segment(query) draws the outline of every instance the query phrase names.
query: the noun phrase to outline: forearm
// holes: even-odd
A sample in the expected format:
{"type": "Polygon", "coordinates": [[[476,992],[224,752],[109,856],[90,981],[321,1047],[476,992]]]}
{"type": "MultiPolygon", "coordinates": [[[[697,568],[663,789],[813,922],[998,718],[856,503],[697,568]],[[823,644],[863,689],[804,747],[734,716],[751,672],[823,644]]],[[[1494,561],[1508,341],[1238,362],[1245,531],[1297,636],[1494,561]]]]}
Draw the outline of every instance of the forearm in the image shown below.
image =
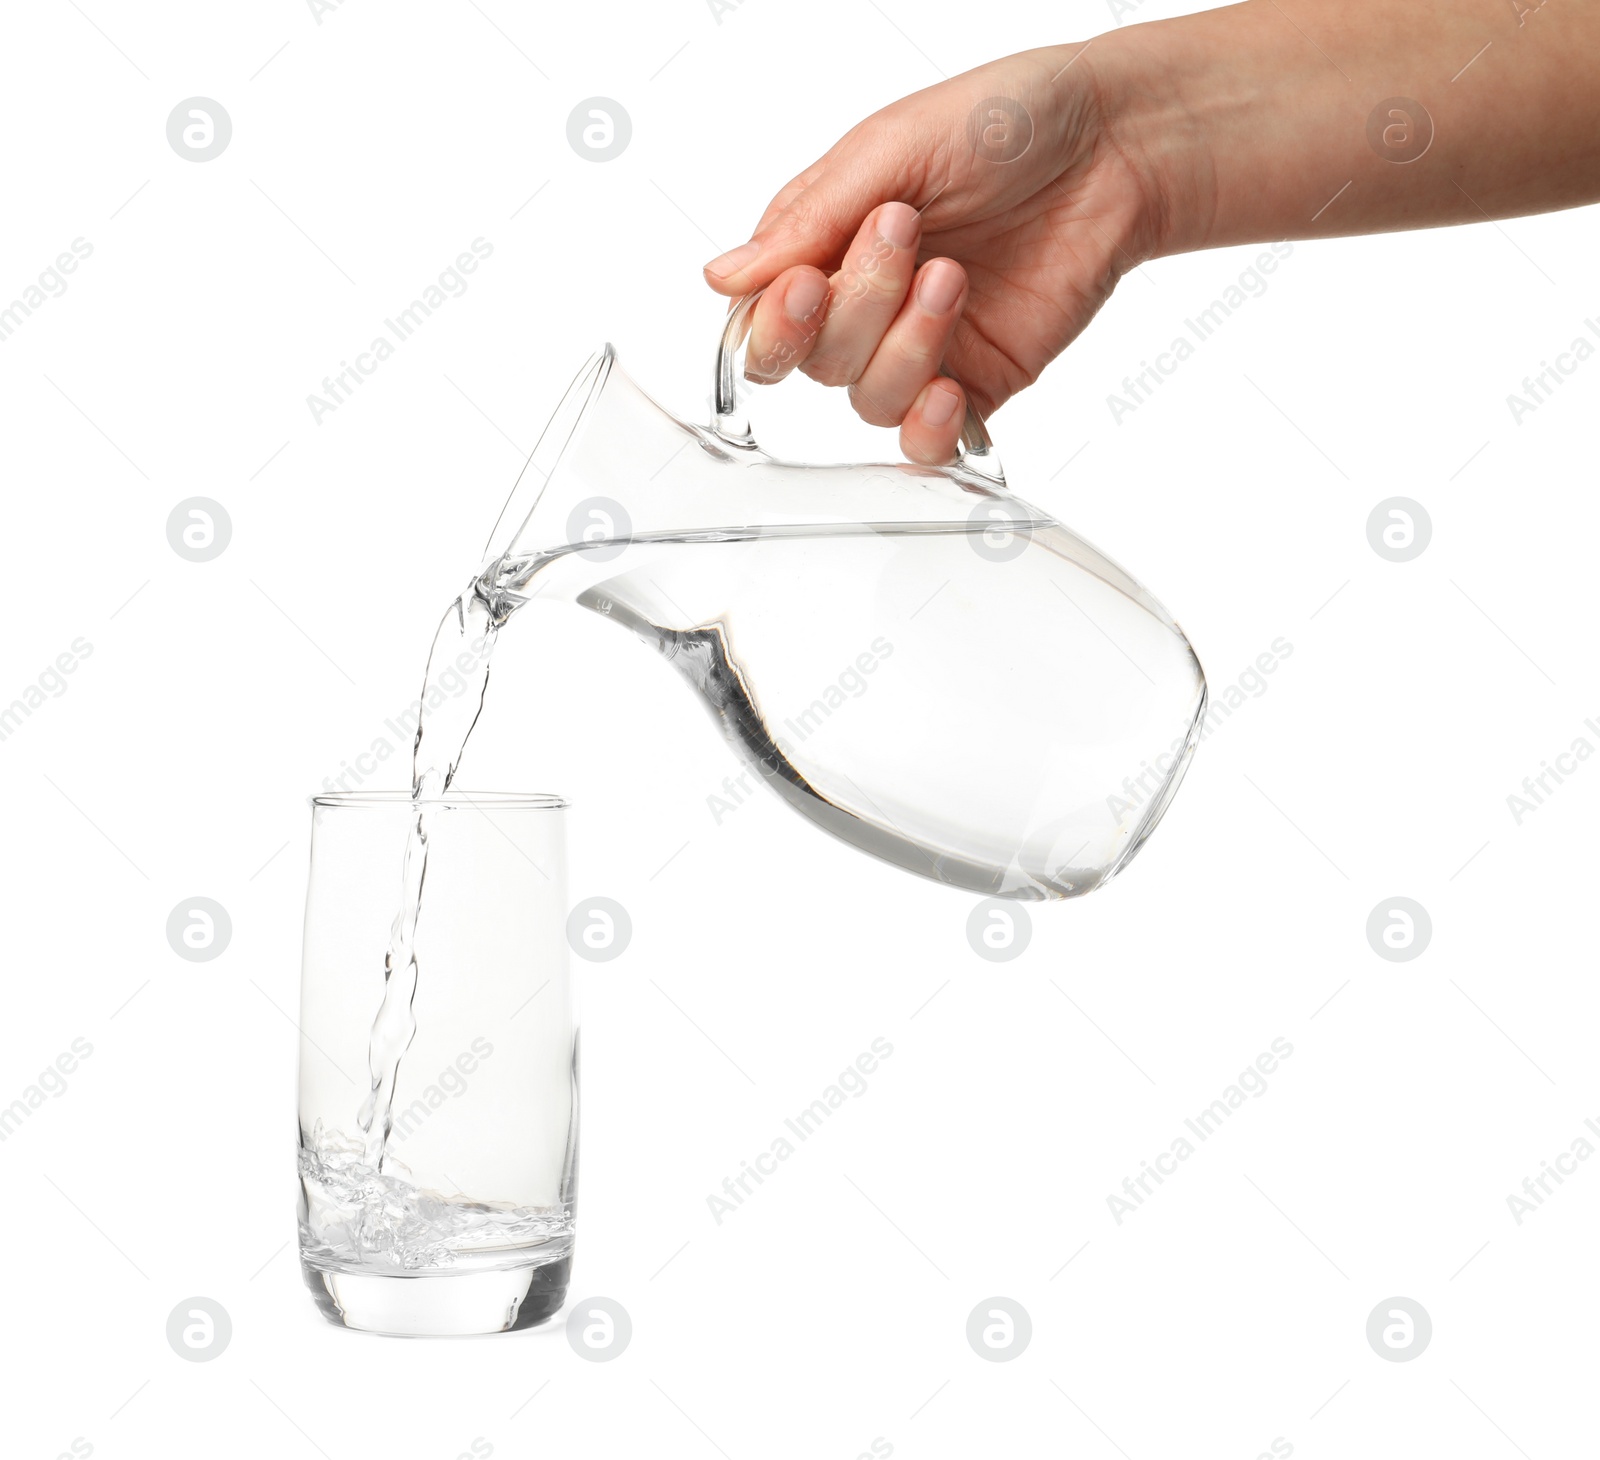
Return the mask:
{"type": "Polygon", "coordinates": [[[1600,4],[1582,0],[1435,0],[1399,5],[1377,0],[1342,0],[1315,8],[1304,0],[1250,0],[1222,10],[1126,28],[1098,38],[1086,52],[1111,141],[1149,184],[1152,216],[1139,250],[1151,256],[1236,243],[1427,227],[1544,211],[1600,200],[1600,4]]]}

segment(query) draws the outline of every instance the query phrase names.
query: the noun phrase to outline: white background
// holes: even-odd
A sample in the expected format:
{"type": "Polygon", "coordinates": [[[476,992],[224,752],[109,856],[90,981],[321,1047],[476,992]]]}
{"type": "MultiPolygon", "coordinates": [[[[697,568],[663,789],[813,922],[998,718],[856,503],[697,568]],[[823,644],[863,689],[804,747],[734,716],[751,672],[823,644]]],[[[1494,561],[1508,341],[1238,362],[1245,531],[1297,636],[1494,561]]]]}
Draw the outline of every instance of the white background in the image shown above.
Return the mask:
{"type": "MultiPolygon", "coordinates": [[[[0,1104],[80,1037],[95,1052],[2,1146],[7,1455],[54,1457],[79,1437],[99,1456],[458,1456],[479,1437],[499,1454],[857,1457],[878,1439],[900,1455],[1259,1456],[1278,1438],[1303,1457],[1570,1455],[1591,1436],[1600,1161],[1589,1161],[1518,1227],[1505,1199],[1600,1117],[1591,907],[1596,760],[1517,826],[1505,798],[1600,715],[1591,637],[1596,361],[1517,426],[1505,398],[1597,315],[1595,212],[1379,239],[1303,244],[1149,404],[1114,425],[1105,396],[1246,268],[1257,249],[1165,260],[1128,279],[1081,342],[993,423],[1015,487],[1129,566],[1182,620],[1219,695],[1279,636],[1294,653],[1202,748],[1163,826],[1123,878],[1087,900],[1032,909],[1032,946],[1012,964],[980,961],[963,931],[972,900],[850,853],[764,797],[715,825],[705,802],[733,765],[684,689],[626,637],[574,613],[539,641],[513,627],[463,783],[569,794],[571,890],[625,903],[635,939],[615,963],[582,965],[585,1113],[576,1296],[608,1295],[632,1314],[633,1345],[611,1364],[582,1362],[561,1326],[484,1342],[400,1343],[339,1332],[315,1315],[293,1258],[294,1013],[309,826],[306,799],[411,699],[436,616],[470,571],[525,450],[573,369],[605,338],[664,405],[701,419],[720,307],[698,278],[703,259],[742,240],[772,191],[865,113],[979,60],[1108,28],[1104,7],[752,0],[717,24],[701,0],[596,7],[350,2],[317,22],[303,3],[14,7],[6,19],[4,300],[80,236],[94,253],[0,348],[6,513],[0,703],[20,694],[79,635],[94,651],[1,748],[10,1016],[0,1023],[0,1104]],[[720,1227],[705,1199],[879,1035],[895,1046],[868,1088],[720,1227]],[[317,425],[305,397],[479,236],[493,257],[349,402],[317,425]],[[1267,1088],[1121,1226],[1106,1201],[1278,1036],[1294,1046],[1267,1088]],[[163,933],[170,909],[201,894],[230,910],[233,942],[214,963],[181,962],[163,933]],[[194,1294],[226,1307],[234,1337],[214,1363],[183,1363],[164,1339],[168,1312],[194,1294]],[[1027,1308],[1034,1338],[1013,1363],[983,1363],[964,1338],[968,1312],[994,1294],[1027,1308]],[[184,562],[166,543],[167,513],[191,495],[224,503],[234,539],[213,563],[184,562]],[[1368,1312],[1394,1294],[1427,1308],[1434,1338],[1414,1363],[1386,1363],[1365,1340],[1368,1312]],[[1364,933],[1373,906],[1401,894],[1429,909],[1433,941],[1415,962],[1380,960],[1364,933]],[[1434,523],[1427,552],[1393,565],[1367,545],[1368,512],[1395,494],[1420,500],[1434,523]],[[168,112],[196,94],[220,101],[235,129],[223,155],[195,165],[167,145],[168,112]],[[627,108],[633,142],[602,166],[568,146],[567,114],[596,94],[627,108]]],[[[834,397],[798,382],[756,403],[776,449],[828,459],[893,452],[834,397]]],[[[1306,178],[1308,217],[1343,179],[1306,178]]]]}

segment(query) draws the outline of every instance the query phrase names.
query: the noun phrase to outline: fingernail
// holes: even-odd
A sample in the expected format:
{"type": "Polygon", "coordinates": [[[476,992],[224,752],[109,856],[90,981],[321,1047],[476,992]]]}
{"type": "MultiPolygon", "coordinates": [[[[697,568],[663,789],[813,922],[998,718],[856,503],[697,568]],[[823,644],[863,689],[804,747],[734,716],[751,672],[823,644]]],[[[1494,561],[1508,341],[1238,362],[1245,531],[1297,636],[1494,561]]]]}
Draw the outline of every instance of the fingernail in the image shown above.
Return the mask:
{"type": "Polygon", "coordinates": [[[916,296],[919,305],[930,314],[943,315],[954,307],[961,293],[964,281],[962,270],[954,264],[944,261],[936,261],[923,268],[918,281],[916,296]]]}
{"type": "Polygon", "coordinates": [[[926,393],[920,414],[926,426],[939,427],[948,422],[954,414],[960,402],[959,391],[949,386],[937,384],[926,393]]]}
{"type": "Polygon", "coordinates": [[[819,316],[829,292],[829,282],[819,274],[801,274],[790,283],[783,300],[783,310],[790,320],[798,324],[815,325],[820,323],[819,316]]]}
{"type": "Polygon", "coordinates": [[[916,242],[919,229],[919,217],[914,209],[903,203],[885,204],[879,211],[876,223],[877,234],[893,247],[899,249],[909,248],[916,242]]]}
{"type": "Polygon", "coordinates": [[[704,266],[704,272],[719,278],[726,278],[748,266],[761,253],[761,243],[754,241],[750,241],[717,257],[704,266]]]}

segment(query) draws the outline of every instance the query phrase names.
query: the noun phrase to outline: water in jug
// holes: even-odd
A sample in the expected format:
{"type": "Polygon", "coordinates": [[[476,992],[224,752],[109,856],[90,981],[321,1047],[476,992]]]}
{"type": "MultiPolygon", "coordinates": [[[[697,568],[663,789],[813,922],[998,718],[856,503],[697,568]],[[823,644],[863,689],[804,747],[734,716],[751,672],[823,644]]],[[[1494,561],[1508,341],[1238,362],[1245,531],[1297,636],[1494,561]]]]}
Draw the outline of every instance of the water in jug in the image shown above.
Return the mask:
{"type": "MultiPolygon", "coordinates": [[[[1055,519],[1011,494],[983,424],[970,412],[955,464],[802,465],[775,459],[758,446],[736,400],[735,375],[754,295],[731,308],[717,352],[711,425],[688,425],[662,409],[627,377],[609,344],[582,368],[541,436],[498,519],[480,572],[441,626],[439,651],[498,628],[532,601],[573,603],[632,631],[688,681],[737,755],[798,813],[851,845],[912,872],[974,893],[1023,899],[1067,898],[1093,890],[1126,866],[1158,822],[1187,768],[1205,708],[1205,679],[1193,649],[1168,612],[1131,576],[1055,519]]],[[[437,774],[447,783],[481,700],[481,687],[454,710],[458,724],[429,723],[437,774]]]]}

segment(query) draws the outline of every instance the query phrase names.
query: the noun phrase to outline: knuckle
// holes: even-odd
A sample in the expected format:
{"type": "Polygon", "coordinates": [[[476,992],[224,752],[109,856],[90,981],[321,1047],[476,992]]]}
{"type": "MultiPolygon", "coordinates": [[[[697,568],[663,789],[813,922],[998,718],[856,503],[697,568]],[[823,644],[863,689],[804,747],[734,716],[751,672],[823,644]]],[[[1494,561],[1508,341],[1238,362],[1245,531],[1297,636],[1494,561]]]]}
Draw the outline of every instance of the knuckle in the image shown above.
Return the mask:
{"type": "Polygon", "coordinates": [[[936,375],[944,353],[941,340],[937,341],[918,338],[910,338],[897,342],[894,348],[894,355],[902,367],[910,367],[913,372],[931,378],[936,375]]]}
{"type": "MultiPolygon", "coordinates": [[[[850,239],[847,229],[830,211],[808,186],[800,186],[798,191],[783,204],[776,217],[771,220],[770,232],[785,241],[812,241],[821,243],[825,252],[836,255],[844,249],[850,239]]],[[[778,207],[778,198],[771,206],[778,207]]]]}
{"type": "Polygon", "coordinates": [[[886,267],[876,254],[867,253],[847,266],[835,284],[834,293],[837,300],[846,305],[853,303],[875,306],[890,301],[898,302],[908,282],[904,268],[886,267]]]}
{"type": "Polygon", "coordinates": [[[848,361],[832,355],[822,355],[806,361],[802,368],[807,376],[822,385],[831,387],[844,386],[853,386],[860,373],[848,361]]]}
{"type": "Polygon", "coordinates": [[[892,300],[897,304],[900,296],[904,293],[907,282],[906,270],[880,266],[862,273],[863,283],[862,298],[878,302],[892,300]]]}

